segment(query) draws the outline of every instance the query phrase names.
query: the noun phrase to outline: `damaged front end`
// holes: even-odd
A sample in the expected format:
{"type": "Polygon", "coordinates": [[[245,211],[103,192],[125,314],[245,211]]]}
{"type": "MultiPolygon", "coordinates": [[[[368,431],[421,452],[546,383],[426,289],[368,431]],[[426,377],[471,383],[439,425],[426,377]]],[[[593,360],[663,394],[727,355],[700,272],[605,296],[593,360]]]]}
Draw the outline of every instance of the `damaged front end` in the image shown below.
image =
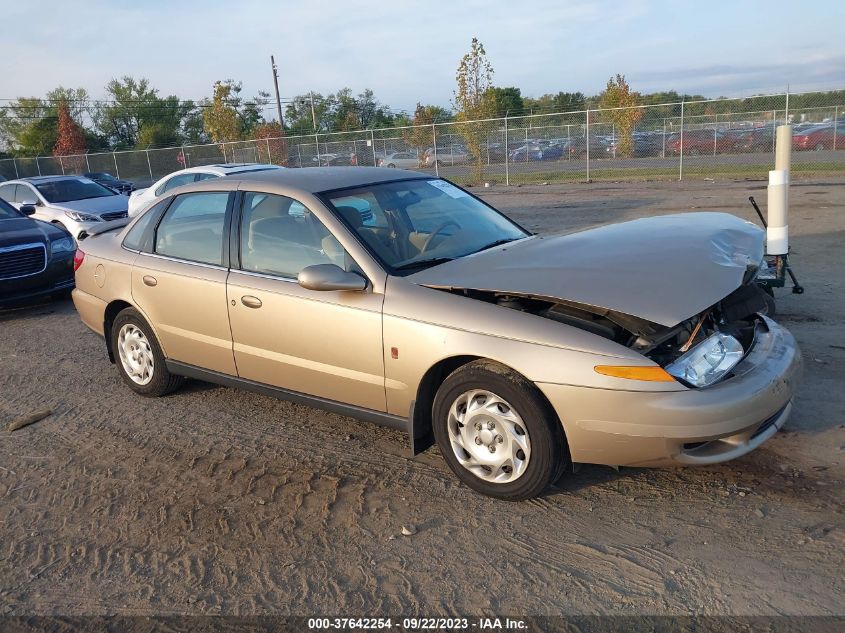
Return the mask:
{"type": "Polygon", "coordinates": [[[636,351],[653,361],[674,378],[689,387],[707,387],[728,377],[731,371],[753,348],[757,332],[767,308],[766,294],[754,282],[753,271],[749,271],[747,282],[715,304],[690,318],[670,327],[624,313],[570,301],[541,297],[472,290],[452,290],[457,294],[543,317],[608,339],[636,351]]]}

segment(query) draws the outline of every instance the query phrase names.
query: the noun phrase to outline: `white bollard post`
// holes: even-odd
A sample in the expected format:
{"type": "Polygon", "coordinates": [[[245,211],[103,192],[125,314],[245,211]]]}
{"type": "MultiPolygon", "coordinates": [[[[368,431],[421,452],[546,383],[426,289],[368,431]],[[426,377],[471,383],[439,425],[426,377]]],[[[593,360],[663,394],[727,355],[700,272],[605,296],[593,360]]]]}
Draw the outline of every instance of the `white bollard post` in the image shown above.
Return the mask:
{"type": "Polygon", "coordinates": [[[789,192],[792,140],[792,130],[789,124],[777,127],[776,134],[775,169],[769,172],[769,182],[767,190],[768,202],[767,255],[788,255],[788,222],[789,192]]]}
{"type": "Polygon", "coordinates": [[[788,251],[788,216],[789,170],[771,170],[769,174],[769,182],[767,190],[768,199],[767,206],[768,215],[767,242],[766,250],[768,255],[786,255],[788,251]]]}

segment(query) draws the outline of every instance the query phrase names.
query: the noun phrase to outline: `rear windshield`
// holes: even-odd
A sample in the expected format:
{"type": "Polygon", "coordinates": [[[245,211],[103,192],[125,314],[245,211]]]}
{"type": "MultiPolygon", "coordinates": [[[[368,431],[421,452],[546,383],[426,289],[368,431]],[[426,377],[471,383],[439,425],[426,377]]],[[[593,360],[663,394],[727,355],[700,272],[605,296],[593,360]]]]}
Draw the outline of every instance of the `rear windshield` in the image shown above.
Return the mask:
{"type": "Polygon", "coordinates": [[[59,180],[40,183],[33,183],[44,198],[51,203],[57,203],[119,195],[113,191],[87,178],[59,180]]]}

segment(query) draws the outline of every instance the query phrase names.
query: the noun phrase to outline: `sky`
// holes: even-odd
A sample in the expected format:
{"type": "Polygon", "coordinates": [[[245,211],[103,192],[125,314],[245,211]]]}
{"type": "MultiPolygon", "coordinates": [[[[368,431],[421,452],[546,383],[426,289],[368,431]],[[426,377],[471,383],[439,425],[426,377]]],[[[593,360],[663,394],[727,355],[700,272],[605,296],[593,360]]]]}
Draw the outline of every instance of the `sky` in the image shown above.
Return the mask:
{"type": "Polygon", "coordinates": [[[0,59],[0,99],[42,95],[57,86],[86,88],[93,99],[105,97],[104,84],[123,75],[148,78],[161,94],[196,100],[210,95],[214,81],[232,78],[243,82],[245,97],[273,89],[269,55],[276,55],[282,99],[312,91],[326,94],[347,86],[355,93],[370,87],[378,100],[397,111],[413,111],[416,102],[450,106],[458,64],[474,36],[482,41],[495,71],[494,85],[519,87],[525,97],[570,90],[596,95],[615,72],[625,74],[633,89],[642,92],[671,90],[708,96],[745,96],[758,93],[845,88],[845,2],[822,0],[811,2],[738,0],[730,1],[480,0],[309,1],[83,0],[79,2],[3,0],[4,52],[0,59]]]}

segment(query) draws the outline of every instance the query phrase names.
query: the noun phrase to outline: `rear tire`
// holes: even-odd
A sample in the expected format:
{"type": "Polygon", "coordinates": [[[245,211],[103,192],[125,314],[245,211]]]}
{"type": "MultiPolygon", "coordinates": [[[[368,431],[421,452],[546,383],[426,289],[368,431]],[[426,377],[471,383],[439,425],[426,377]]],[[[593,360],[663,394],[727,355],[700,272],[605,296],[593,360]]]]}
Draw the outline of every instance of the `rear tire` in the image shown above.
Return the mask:
{"type": "Polygon", "coordinates": [[[115,317],[110,334],[116,364],[123,380],[134,392],[146,397],[160,397],[172,392],[183,384],[184,378],[170,373],[166,368],[164,355],[152,329],[138,311],[133,308],[125,308],[115,317]]]}
{"type": "Polygon", "coordinates": [[[501,500],[518,501],[535,497],[558,479],[569,462],[568,451],[563,430],[554,412],[534,385],[514,370],[490,361],[479,360],[460,367],[447,377],[439,388],[434,401],[432,425],[435,438],[446,462],[461,481],[478,492],[501,500]]]}

